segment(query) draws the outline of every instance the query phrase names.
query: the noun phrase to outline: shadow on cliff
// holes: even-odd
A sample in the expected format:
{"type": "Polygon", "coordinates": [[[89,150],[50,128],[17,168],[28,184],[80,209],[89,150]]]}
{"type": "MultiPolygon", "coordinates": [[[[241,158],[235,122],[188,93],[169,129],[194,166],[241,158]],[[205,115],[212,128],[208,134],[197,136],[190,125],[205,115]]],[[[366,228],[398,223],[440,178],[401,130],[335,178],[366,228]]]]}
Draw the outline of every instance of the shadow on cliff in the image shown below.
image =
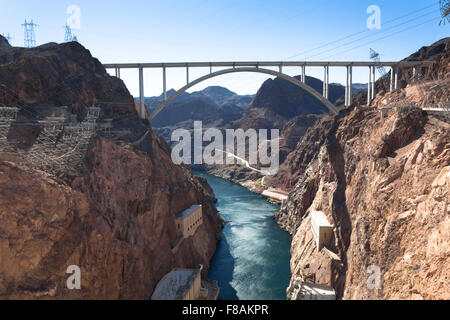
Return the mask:
{"type": "MultiPolygon", "coordinates": [[[[233,279],[233,273],[235,264],[234,259],[231,254],[225,233],[223,233],[222,238],[218,243],[216,251],[214,256],[211,262],[211,268],[209,273],[209,277],[210,281],[217,280],[220,289],[219,300],[238,300],[237,292],[230,284],[233,279]]],[[[226,228],[230,226],[225,226],[226,228]]]]}
{"type": "Polygon", "coordinates": [[[336,134],[338,127],[338,123],[336,120],[330,133],[329,138],[329,146],[330,162],[337,179],[337,188],[334,194],[334,198],[332,211],[334,222],[337,227],[338,253],[339,251],[344,267],[340,270],[334,269],[332,277],[334,280],[334,285],[338,297],[342,297],[344,293],[346,278],[347,262],[346,253],[349,246],[352,232],[352,225],[350,216],[347,205],[346,193],[347,184],[345,172],[345,166],[344,151],[336,138],[336,134]]]}

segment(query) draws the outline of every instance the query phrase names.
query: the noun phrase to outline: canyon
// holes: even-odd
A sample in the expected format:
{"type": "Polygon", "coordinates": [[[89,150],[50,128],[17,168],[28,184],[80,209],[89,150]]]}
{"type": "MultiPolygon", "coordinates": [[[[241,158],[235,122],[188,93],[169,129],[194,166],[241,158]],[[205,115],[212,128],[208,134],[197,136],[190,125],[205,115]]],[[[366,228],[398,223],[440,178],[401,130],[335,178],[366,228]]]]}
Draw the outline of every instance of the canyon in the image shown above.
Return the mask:
{"type": "MultiPolygon", "coordinates": [[[[194,175],[188,167],[175,165],[171,160],[170,132],[175,128],[189,128],[194,120],[201,120],[222,130],[238,128],[280,129],[280,169],[276,175],[265,177],[243,166],[192,166],[214,175],[239,183],[258,193],[270,188],[286,195],[274,217],[279,226],[292,235],[288,294],[304,283],[332,288],[338,299],[449,299],[450,221],[450,121],[448,112],[432,112],[426,108],[448,108],[450,41],[448,37],[411,55],[406,60],[432,60],[434,64],[417,77],[409,70],[400,73],[399,89],[388,92],[384,86],[389,74],[376,81],[377,95],[367,106],[367,91],[358,90],[350,107],[342,107],[344,90],[339,84],[330,84],[330,100],[341,109],[337,116],[329,115],[326,108],[305,91],[279,78],[267,80],[255,96],[239,96],[217,87],[179,97],[152,126],[137,116],[138,105],[122,81],[107,74],[100,62],[78,43],[48,44],[29,49],[11,47],[0,35],[0,106],[18,114],[3,134],[0,155],[0,299],[149,299],[158,281],[173,268],[202,268],[202,278],[207,279],[224,223],[216,207],[216,196],[206,179],[194,175]],[[177,235],[174,219],[178,213],[195,204],[202,204],[202,223],[191,237],[185,239],[173,250],[177,235]],[[312,226],[312,212],[322,212],[332,229],[331,240],[323,247],[317,247],[312,226]],[[68,266],[81,266],[81,290],[67,290],[68,266]],[[52,151],[77,138],[79,130],[85,134],[72,151],[56,154],[52,151]],[[367,284],[373,269],[380,271],[381,285],[375,288],[367,284]],[[77,162],[62,161],[68,155],[77,162]],[[58,133],[49,140],[48,132],[58,133]]],[[[320,92],[323,82],[307,76],[306,83],[320,92]]],[[[149,112],[161,102],[162,96],[146,99],[149,112]]],[[[251,296],[244,287],[242,296],[251,296]]]]}
{"type": "MultiPolygon", "coordinates": [[[[325,286],[334,290],[338,299],[449,299],[448,277],[450,228],[449,221],[450,205],[450,134],[448,106],[449,66],[449,37],[421,49],[404,61],[427,60],[435,62],[418,77],[410,70],[400,71],[398,89],[387,93],[385,84],[390,74],[376,81],[377,95],[367,107],[367,93],[363,90],[356,93],[351,108],[342,108],[338,116],[332,117],[316,108],[316,112],[301,108],[309,103],[295,100],[304,94],[297,88],[281,99],[292,99],[293,113],[288,102],[262,99],[266,95],[275,96],[286,93],[281,79],[277,79],[279,86],[273,86],[273,80],[268,80],[257,94],[252,104],[241,119],[232,122],[227,127],[258,128],[281,127],[280,152],[281,167],[277,175],[264,177],[242,166],[203,166],[203,170],[220,177],[233,181],[259,193],[270,188],[289,195],[274,217],[283,229],[292,234],[291,255],[291,279],[288,292],[303,283],[325,286]],[[323,249],[317,250],[311,228],[311,215],[312,211],[322,211],[333,227],[332,241],[323,249]],[[379,270],[380,286],[375,288],[368,284],[372,270],[379,270]],[[445,109],[440,112],[429,110],[436,108],[445,109]]],[[[335,97],[335,104],[343,103],[339,95],[335,97]]]]}

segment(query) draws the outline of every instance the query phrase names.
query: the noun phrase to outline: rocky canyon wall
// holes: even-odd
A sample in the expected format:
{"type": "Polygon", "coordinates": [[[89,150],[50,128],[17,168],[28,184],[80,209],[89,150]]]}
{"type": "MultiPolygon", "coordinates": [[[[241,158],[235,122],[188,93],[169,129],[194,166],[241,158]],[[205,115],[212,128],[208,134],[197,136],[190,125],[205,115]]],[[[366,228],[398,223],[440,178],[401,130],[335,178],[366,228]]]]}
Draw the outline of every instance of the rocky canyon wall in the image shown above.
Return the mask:
{"type": "MultiPolygon", "coordinates": [[[[121,80],[108,75],[101,65],[89,52],[77,43],[49,44],[32,49],[12,48],[0,36],[0,83],[3,90],[0,96],[0,105],[19,108],[18,118],[11,126],[7,138],[9,147],[0,151],[0,299],[149,299],[158,281],[175,267],[197,268],[202,264],[205,278],[220,235],[221,221],[214,204],[214,194],[205,180],[193,176],[189,170],[173,164],[166,144],[153,133],[148,123],[138,119],[134,100],[121,80]],[[71,125],[75,125],[87,117],[90,108],[94,102],[100,111],[98,123],[110,122],[112,135],[97,131],[93,133],[86,150],[80,155],[81,165],[76,171],[66,167],[59,168],[58,175],[38,167],[25,156],[33,147],[42,132],[40,121],[56,115],[66,115],[71,125]],[[194,236],[184,240],[175,252],[170,249],[177,236],[174,215],[194,204],[203,204],[203,222],[194,236]],[[69,290],[66,285],[67,269],[71,264],[81,268],[81,290],[69,290]]],[[[51,141],[55,144],[47,148],[58,148],[62,134],[51,141]]],[[[51,154],[43,154],[42,159],[51,158],[51,154]]]]}
{"type": "Polygon", "coordinates": [[[448,265],[450,261],[450,128],[449,124],[427,114],[418,108],[392,108],[383,113],[375,108],[369,109],[356,108],[350,111],[345,111],[335,118],[323,119],[309,129],[303,141],[304,145],[300,143],[291,161],[297,165],[292,169],[299,178],[288,199],[276,217],[281,225],[293,234],[291,266],[292,273],[291,284],[299,276],[317,283],[334,287],[340,299],[449,299],[448,265]],[[328,249],[338,256],[328,255],[326,250],[318,251],[313,240],[310,217],[312,210],[323,211],[334,228],[334,237],[328,249]],[[381,268],[382,284],[380,290],[367,287],[368,269],[371,265],[381,268]]]}

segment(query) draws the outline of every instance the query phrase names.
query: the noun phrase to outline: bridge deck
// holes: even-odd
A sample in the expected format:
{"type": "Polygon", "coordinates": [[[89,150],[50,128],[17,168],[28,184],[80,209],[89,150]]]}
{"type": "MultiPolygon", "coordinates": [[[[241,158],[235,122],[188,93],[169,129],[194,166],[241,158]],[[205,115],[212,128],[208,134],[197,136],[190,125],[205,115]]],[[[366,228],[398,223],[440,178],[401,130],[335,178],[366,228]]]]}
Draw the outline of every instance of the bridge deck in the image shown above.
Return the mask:
{"type": "Polygon", "coordinates": [[[277,67],[281,66],[292,67],[298,66],[299,67],[303,66],[318,67],[322,66],[341,67],[349,66],[360,67],[365,67],[372,66],[379,67],[384,66],[403,67],[426,66],[432,64],[434,61],[395,61],[385,62],[363,61],[233,61],[229,62],[180,62],[158,63],[118,63],[104,64],[104,67],[108,69],[115,68],[170,68],[196,67],[277,67]]]}

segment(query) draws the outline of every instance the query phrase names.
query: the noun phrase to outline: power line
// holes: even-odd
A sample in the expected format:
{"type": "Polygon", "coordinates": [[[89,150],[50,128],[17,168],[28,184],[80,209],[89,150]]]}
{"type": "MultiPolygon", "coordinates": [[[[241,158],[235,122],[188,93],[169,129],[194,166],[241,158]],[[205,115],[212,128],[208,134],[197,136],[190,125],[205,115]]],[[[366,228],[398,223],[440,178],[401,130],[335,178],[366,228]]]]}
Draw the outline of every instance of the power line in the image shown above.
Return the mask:
{"type": "Polygon", "coordinates": [[[398,34],[413,29],[430,22],[435,21],[439,18],[434,18],[421,23],[401,30],[380,38],[373,40],[372,40],[361,45],[356,46],[347,50],[342,51],[331,55],[324,58],[325,59],[348,52],[373,43],[380,41],[398,34]]]}
{"type": "Polygon", "coordinates": [[[362,40],[368,39],[369,38],[386,32],[407,24],[411,22],[418,21],[416,20],[432,14],[435,14],[434,10],[433,12],[429,12],[425,14],[406,21],[395,25],[382,31],[378,33],[376,33],[363,37],[351,41],[340,45],[330,49],[320,52],[317,54],[307,57],[306,60],[310,59],[311,58],[316,57],[334,50],[344,47],[362,40]]]}
{"type": "MultiPolygon", "coordinates": [[[[367,28],[365,29],[357,32],[343,37],[333,41],[325,43],[317,47],[303,51],[289,57],[285,58],[285,60],[288,60],[303,54],[311,52],[328,46],[350,38],[357,35],[371,31],[367,28]]],[[[435,2],[434,4],[418,9],[396,18],[389,20],[382,24],[386,25],[403,18],[425,10],[434,6],[439,2],[435,2]]]]}
{"type": "MultiPolygon", "coordinates": [[[[416,19],[425,17],[435,12],[430,12],[414,18],[396,25],[385,30],[379,33],[357,39],[335,47],[331,49],[325,50],[316,55],[320,55],[360,41],[379,34],[396,28],[414,21],[416,21],[416,19]]],[[[305,51],[300,54],[313,51],[319,48],[327,46],[331,44],[336,43],[362,33],[369,31],[369,28],[361,31],[339,39],[328,43],[310,50],[305,51]]],[[[403,18],[425,10],[436,5],[434,4],[429,6],[416,10],[402,16],[390,20],[383,24],[389,24],[395,21],[397,21],[403,18]]],[[[373,42],[379,41],[407,30],[404,29],[400,31],[390,34],[385,37],[374,40],[373,42]]],[[[369,42],[364,44],[350,49],[342,53],[350,51],[371,43],[369,42]]],[[[298,55],[295,55],[282,60],[287,60],[298,55]]],[[[333,56],[338,54],[333,54],[323,59],[326,59],[333,56]]],[[[249,77],[253,77],[256,75],[247,75],[247,80],[249,77]]],[[[246,81],[246,79],[241,80],[236,83],[241,83],[242,81],[246,81]]],[[[422,25],[422,24],[410,27],[413,28],[422,25]]],[[[231,79],[224,79],[218,83],[225,81],[231,79]]],[[[428,20],[424,23],[426,23],[435,19],[428,20]]],[[[311,56],[307,58],[311,58],[315,56],[311,56]]]]}

